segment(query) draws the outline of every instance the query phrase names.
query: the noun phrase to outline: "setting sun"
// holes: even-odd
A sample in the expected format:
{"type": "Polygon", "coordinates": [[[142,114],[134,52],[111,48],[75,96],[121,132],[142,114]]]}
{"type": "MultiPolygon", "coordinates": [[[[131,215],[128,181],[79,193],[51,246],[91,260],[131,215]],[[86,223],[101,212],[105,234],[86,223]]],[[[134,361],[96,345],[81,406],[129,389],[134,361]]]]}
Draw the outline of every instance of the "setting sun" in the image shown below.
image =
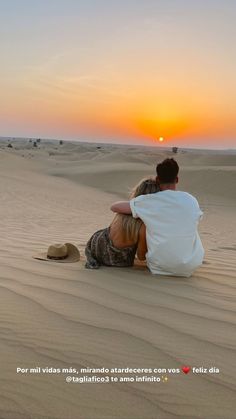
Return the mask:
{"type": "Polygon", "coordinates": [[[164,140],[164,138],[163,137],[159,137],[159,142],[163,142],[164,140]]]}

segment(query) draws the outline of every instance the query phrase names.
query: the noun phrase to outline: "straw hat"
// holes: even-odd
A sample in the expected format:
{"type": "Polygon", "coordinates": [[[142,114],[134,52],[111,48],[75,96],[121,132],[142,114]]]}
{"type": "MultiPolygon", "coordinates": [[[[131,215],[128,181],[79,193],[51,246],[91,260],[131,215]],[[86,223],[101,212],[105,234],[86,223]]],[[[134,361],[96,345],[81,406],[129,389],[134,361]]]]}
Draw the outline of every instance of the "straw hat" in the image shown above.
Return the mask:
{"type": "Polygon", "coordinates": [[[36,255],[33,257],[36,259],[49,261],[63,263],[70,263],[79,261],[80,257],[80,253],[77,247],[74,245],[70,243],[66,243],[64,244],[54,244],[49,246],[47,252],[43,252],[36,255]]]}

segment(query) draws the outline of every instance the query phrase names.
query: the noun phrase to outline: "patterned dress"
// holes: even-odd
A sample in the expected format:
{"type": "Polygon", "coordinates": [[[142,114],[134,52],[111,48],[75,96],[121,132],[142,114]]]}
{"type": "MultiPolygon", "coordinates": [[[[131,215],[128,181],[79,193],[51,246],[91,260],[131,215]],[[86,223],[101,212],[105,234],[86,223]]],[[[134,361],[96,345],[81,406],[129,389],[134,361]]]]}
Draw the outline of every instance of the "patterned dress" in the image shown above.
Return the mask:
{"type": "Polygon", "coordinates": [[[85,253],[87,260],[85,267],[88,269],[98,269],[101,265],[121,267],[126,267],[133,266],[134,262],[135,255],[137,250],[137,244],[128,247],[122,248],[116,248],[113,244],[110,238],[109,233],[109,226],[108,228],[102,229],[94,233],[88,242],[86,246],[85,253]]]}

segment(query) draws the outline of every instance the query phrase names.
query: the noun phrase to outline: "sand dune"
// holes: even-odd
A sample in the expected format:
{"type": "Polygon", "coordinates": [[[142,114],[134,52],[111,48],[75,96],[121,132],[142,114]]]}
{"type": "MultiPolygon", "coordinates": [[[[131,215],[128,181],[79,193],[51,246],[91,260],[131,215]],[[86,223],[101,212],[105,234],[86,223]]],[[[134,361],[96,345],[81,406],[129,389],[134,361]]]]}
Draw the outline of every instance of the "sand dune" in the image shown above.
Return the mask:
{"type": "Polygon", "coordinates": [[[129,189],[143,176],[154,173],[157,160],[171,154],[168,150],[67,143],[60,146],[56,143],[43,141],[35,151],[27,140],[18,140],[12,149],[8,149],[3,141],[0,146],[1,212],[0,257],[1,261],[0,348],[1,360],[0,419],[118,419],[185,419],[235,419],[235,372],[236,220],[235,215],[236,199],[235,154],[222,152],[186,151],[176,156],[181,165],[180,188],[195,194],[204,210],[204,218],[199,229],[206,251],[205,263],[190,279],[151,276],[142,265],[130,269],[101,268],[98,272],[84,270],[84,248],[87,240],[94,231],[109,224],[113,216],[108,209],[114,200],[127,196],[129,189]],[[16,367],[93,368],[155,368],[181,368],[184,364],[193,367],[217,367],[221,371],[217,374],[166,374],[168,381],[159,383],[141,382],[98,384],[65,383],[65,376],[56,374],[16,374],[16,367]],[[35,252],[45,249],[51,242],[74,242],[82,252],[82,260],[75,264],[61,264],[37,261],[31,257],[35,252]]]}

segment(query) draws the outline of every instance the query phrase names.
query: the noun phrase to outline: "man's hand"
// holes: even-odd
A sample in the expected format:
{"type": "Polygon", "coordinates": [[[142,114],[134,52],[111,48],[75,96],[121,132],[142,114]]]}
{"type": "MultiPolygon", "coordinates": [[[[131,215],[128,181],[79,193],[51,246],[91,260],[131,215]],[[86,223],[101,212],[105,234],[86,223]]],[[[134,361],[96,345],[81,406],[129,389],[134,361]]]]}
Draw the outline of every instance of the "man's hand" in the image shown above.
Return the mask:
{"type": "Polygon", "coordinates": [[[124,214],[131,214],[131,210],[129,201],[120,201],[113,203],[110,209],[114,212],[124,214]]]}

